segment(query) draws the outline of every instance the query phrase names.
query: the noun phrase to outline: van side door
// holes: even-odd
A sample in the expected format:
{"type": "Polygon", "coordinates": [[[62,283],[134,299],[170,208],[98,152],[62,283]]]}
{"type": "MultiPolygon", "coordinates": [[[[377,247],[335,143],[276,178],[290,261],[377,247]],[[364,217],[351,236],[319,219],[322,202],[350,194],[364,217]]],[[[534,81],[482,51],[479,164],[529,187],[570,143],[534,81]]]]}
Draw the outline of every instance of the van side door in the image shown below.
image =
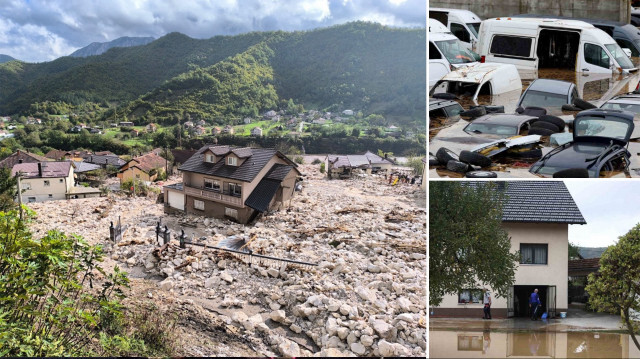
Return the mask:
{"type": "Polygon", "coordinates": [[[604,47],[598,44],[587,42],[581,42],[578,56],[579,62],[580,62],[576,68],[576,72],[593,73],[612,73],[611,66],[612,61],[613,61],[604,47]]]}
{"type": "Polygon", "coordinates": [[[429,41],[429,89],[439,80],[443,77],[450,72],[450,65],[446,58],[442,54],[432,41],[429,41]]]}

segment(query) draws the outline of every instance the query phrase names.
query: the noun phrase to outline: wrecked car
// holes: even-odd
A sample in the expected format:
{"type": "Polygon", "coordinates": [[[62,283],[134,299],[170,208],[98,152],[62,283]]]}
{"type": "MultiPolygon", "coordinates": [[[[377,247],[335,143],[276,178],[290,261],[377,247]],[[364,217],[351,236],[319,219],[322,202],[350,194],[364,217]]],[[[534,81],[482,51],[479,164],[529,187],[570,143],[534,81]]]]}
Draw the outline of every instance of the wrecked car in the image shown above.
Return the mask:
{"type": "Polygon", "coordinates": [[[443,24],[438,21],[433,19],[429,19],[429,86],[432,86],[446,74],[459,67],[477,63],[479,60],[479,56],[466,48],[457,37],[450,33],[448,29],[443,24]]]}
{"type": "Polygon", "coordinates": [[[471,50],[476,46],[478,39],[478,34],[481,24],[481,20],[479,16],[468,10],[439,8],[429,8],[429,17],[437,20],[450,30],[452,34],[456,36],[464,45],[467,48],[471,50]]]}
{"type": "Polygon", "coordinates": [[[520,135],[525,135],[529,130],[532,122],[537,121],[538,117],[514,114],[494,114],[482,116],[476,119],[465,127],[463,131],[471,135],[481,135],[488,138],[505,138],[520,135]]]}
{"type": "Polygon", "coordinates": [[[628,171],[631,154],[627,149],[630,136],[634,129],[633,114],[629,112],[615,110],[594,109],[579,112],[574,121],[573,141],[554,148],[531,166],[529,172],[543,176],[552,176],[560,171],[573,170],[587,170],[588,177],[600,177],[603,171],[628,171]]]}
{"type": "Polygon", "coordinates": [[[479,95],[496,95],[516,90],[521,91],[522,87],[522,83],[518,71],[514,65],[504,64],[494,64],[484,63],[457,69],[447,74],[440,80],[436,82],[430,92],[430,97],[435,93],[448,93],[458,95],[470,95],[474,101],[479,95]]]}
{"type": "Polygon", "coordinates": [[[454,117],[460,114],[464,110],[460,104],[455,101],[441,99],[437,99],[429,98],[429,117],[441,117],[445,118],[454,117]]]}
{"type": "Polygon", "coordinates": [[[566,104],[573,104],[574,100],[578,98],[578,91],[576,87],[573,83],[565,81],[549,79],[535,79],[524,92],[520,98],[517,105],[519,107],[526,107],[535,106],[544,108],[551,107],[557,107],[559,108],[566,104]]]}

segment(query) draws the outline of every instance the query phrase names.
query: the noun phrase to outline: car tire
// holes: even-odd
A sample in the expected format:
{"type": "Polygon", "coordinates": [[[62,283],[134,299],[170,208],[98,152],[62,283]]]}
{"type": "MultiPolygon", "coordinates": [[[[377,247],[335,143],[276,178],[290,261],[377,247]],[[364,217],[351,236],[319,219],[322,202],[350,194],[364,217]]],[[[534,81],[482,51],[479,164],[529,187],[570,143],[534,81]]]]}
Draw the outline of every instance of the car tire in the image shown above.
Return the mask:
{"type": "Polygon", "coordinates": [[[465,117],[476,118],[487,114],[486,110],[484,106],[480,106],[464,111],[463,111],[458,114],[462,117],[465,117]]]}
{"type": "Polygon", "coordinates": [[[468,163],[469,164],[478,166],[483,168],[491,166],[492,160],[484,155],[466,150],[460,152],[459,158],[460,162],[468,163]]]}
{"type": "Polygon", "coordinates": [[[451,161],[448,161],[446,166],[449,171],[460,173],[465,173],[469,171],[469,165],[465,163],[459,161],[453,160],[449,160],[451,161]]]}
{"type": "Polygon", "coordinates": [[[435,166],[439,166],[440,164],[440,162],[436,159],[429,159],[429,167],[435,166]]]}
{"type": "Polygon", "coordinates": [[[597,108],[595,105],[591,104],[591,103],[579,98],[575,98],[573,105],[577,107],[584,110],[597,108]]]}
{"type": "Polygon", "coordinates": [[[497,178],[497,174],[495,172],[489,171],[470,171],[465,174],[466,179],[467,178],[497,178]]]}
{"type": "Polygon", "coordinates": [[[542,150],[538,148],[539,149],[534,149],[526,151],[514,152],[510,152],[507,154],[511,157],[523,158],[528,159],[538,159],[542,157],[542,150]]]}
{"type": "Polygon", "coordinates": [[[566,125],[565,121],[560,118],[556,116],[550,115],[544,115],[539,117],[539,121],[542,121],[547,122],[553,124],[558,127],[559,131],[560,132],[564,131],[565,125],[566,125]]]}
{"type": "Polygon", "coordinates": [[[455,94],[447,93],[436,93],[431,96],[431,97],[437,99],[444,99],[449,100],[458,99],[458,98],[455,94]]]}
{"type": "Polygon", "coordinates": [[[571,169],[567,169],[556,172],[553,174],[553,178],[588,178],[589,176],[588,170],[583,168],[569,168],[571,169]]]}
{"type": "Polygon", "coordinates": [[[459,157],[455,153],[448,149],[444,147],[441,147],[436,153],[436,158],[441,165],[447,165],[447,163],[451,160],[459,161],[459,157]]]}
{"type": "Polygon", "coordinates": [[[565,111],[582,111],[582,109],[571,104],[565,104],[563,105],[562,106],[562,110],[565,111]]]}
{"type": "Polygon", "coordinates": [[[537,127],[533,127],[529,129],[528,134],[531,135],[549,136],[553,134],[554,134],[554,132],[550,130],[543,128],[537,127]]]}
{"type": "Polygon", "coordinates": [[[531,124],[531,128],[539,128],[546,129],[552,131],[555,133],[559,132],[559,128],[555,124],[548,122],[540,120],[536,121],[531,124]]]}

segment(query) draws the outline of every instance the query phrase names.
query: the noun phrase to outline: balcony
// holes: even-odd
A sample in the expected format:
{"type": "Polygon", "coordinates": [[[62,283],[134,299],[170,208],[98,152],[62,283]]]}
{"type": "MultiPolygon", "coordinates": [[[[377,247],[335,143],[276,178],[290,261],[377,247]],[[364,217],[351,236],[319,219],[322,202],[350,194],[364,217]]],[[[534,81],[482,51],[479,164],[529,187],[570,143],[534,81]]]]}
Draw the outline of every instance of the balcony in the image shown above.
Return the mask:
{"type": "Polygon", "coordinates": [[[240,197],[230,195],[224,192],[220,192],[208,189],[191,187],[185,185],[184,188],[185,193],[188,195],[205,199],[223,203],[228,204],[234,205],[239,207],[243,207],[242,198],[240,197]]]}

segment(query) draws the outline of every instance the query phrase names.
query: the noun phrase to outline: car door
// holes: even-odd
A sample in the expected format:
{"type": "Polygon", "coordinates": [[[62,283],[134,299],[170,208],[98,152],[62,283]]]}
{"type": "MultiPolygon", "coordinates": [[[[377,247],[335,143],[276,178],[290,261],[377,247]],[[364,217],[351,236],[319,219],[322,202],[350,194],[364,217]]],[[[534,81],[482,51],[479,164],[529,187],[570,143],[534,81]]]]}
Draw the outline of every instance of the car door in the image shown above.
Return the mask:
{"type": "Polygon", "coordinates": [[[442,55],[438,48],[430,40],[429,45],[429,89],[439,80],[443,77],[450,72],[450,65],[446,58],[442,55]]]}
{"type": "Polygon", "coordinates": [[[612,73],[611,67],[613,63],[613,61],[608,53],[603,46],[596,44],[582,41],[579,52],[579,59],[580,63],[577,67],[578,72],[591,73],[612,73]]]}

